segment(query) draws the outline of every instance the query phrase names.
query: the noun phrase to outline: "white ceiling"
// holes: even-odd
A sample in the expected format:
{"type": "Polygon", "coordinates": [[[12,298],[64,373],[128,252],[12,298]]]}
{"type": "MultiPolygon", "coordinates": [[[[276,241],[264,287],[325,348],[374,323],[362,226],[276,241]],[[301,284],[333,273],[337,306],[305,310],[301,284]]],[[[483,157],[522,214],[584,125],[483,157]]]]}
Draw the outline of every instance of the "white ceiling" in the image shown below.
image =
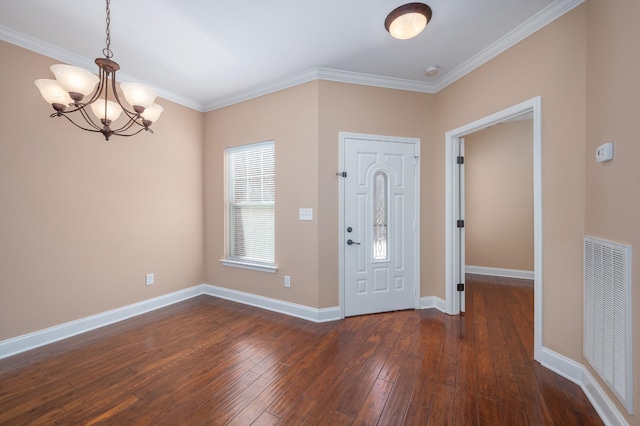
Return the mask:
{"type": "MultiPolygon", "coordinates": [[[[202,111],[213,109],[314,79],[342,81],[434,93],[446,86],[579,4],[585,0],[425,0],[433,10],[433,19],[419,37],[404,41],[393,39],[384,29],[384,20],[389,12],[406,1],[400,0],[111,0],[111,48],[121,68],[117,80],[142,82],[158,89],[162,97],[202,111]],[[437,65],[441,70],[436,77],[425,77],[424,69],[437,65]]],[[[98,70],[92,60],[101,56],[105,44],[105,2],[101,0],[1,0],[0,5],[0,38],[65,62],[92,70],[98,70]]],[[[42,78],[54,78],[48,70],[42,69],[42,78]]]]}

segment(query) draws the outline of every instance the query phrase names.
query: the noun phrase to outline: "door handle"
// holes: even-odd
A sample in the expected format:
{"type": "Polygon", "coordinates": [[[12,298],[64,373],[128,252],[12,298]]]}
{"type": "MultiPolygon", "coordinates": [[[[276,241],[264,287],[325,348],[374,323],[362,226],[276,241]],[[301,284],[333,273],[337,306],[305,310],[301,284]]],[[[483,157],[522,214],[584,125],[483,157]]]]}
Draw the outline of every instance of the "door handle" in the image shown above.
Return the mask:
{"type": "Polygon", "coordinates": [[[347,242],[348,245],[352,245],[354,244],[359,245],[362,243],[352,241],[351,239],[348,239],[347,242]]]}

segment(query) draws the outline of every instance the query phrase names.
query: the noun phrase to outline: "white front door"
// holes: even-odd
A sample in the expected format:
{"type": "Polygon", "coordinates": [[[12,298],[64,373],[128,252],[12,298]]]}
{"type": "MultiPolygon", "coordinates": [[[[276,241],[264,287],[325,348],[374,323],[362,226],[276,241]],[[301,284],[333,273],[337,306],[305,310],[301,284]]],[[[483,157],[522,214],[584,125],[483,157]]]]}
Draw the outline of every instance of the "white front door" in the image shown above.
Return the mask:
{"type": "Polygon", "coordinates": [[[343,201],[344,213],[343,234],[344,304],[345,316],[349,316],[413,308],[417,305],[416,272],[417,252],[416,196],[417,140],[402,142],[400,138],[364,137],[343,137],[344,178],[343,201]]]}

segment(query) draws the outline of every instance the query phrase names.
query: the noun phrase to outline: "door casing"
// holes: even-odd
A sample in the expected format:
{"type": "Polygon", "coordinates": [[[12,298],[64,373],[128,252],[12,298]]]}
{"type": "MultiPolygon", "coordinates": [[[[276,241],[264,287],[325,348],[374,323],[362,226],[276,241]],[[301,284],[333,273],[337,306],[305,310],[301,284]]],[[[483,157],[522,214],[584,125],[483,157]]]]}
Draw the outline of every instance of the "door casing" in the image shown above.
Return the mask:
{"type": "MultiPolygon", "coordinates": [[[[415,174],[415,198],[414,202],[416,223],[413,241],[414,252],[416,257],[415,268],[415,285],[414,304],[416,309],[420,309],[420,138],[415,138],[397,137],[344,132],[339,132],[339,170],[337,176],[344,171],[345,164],[344,153],[346,139],[355,139],[370,140],[393,143],[407,143],[414,144],[415,148],[416,161],[415,174]]],[[[344,261],[345,251],[345,227],[344,196],[345,192],[344,183],[344,178],[338,176],[339,182],[339,289],[340,318],[345,318],[344,294],[345,288],[345,266],[344,261]]]]}
{"type": "Polygon", "coordinates": [[[456,287],[456,272],[461,268],[460,250],[458,246],[456,222],[458,215],[459,182],[457,176],[456,151],[459,139],[467,135],[486,128],[516,116],[526,113],[531,112],[533,116],[533,184],[534,206],[534,359],[539,361],[542,349],[543,311],[543,267],[542,178],[542,145],[541,122],[541,97],[538,96],[445,133],[445,269],[446,296],[445,305],[447,314],[456,315],[460,314],[460,304],[456,287]]]}

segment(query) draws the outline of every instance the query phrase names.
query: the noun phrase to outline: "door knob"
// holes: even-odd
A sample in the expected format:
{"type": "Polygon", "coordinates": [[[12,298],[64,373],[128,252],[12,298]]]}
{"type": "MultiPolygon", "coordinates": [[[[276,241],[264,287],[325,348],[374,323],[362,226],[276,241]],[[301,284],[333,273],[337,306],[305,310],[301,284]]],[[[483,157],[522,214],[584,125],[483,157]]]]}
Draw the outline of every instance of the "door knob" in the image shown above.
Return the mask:
{"type": "Polygon", "coordinates": [[[348,245],[352,245],[354,244],[359,245],[362,243],[352,241],[351,239],[348,239],[347,242],[348,245]]]}

